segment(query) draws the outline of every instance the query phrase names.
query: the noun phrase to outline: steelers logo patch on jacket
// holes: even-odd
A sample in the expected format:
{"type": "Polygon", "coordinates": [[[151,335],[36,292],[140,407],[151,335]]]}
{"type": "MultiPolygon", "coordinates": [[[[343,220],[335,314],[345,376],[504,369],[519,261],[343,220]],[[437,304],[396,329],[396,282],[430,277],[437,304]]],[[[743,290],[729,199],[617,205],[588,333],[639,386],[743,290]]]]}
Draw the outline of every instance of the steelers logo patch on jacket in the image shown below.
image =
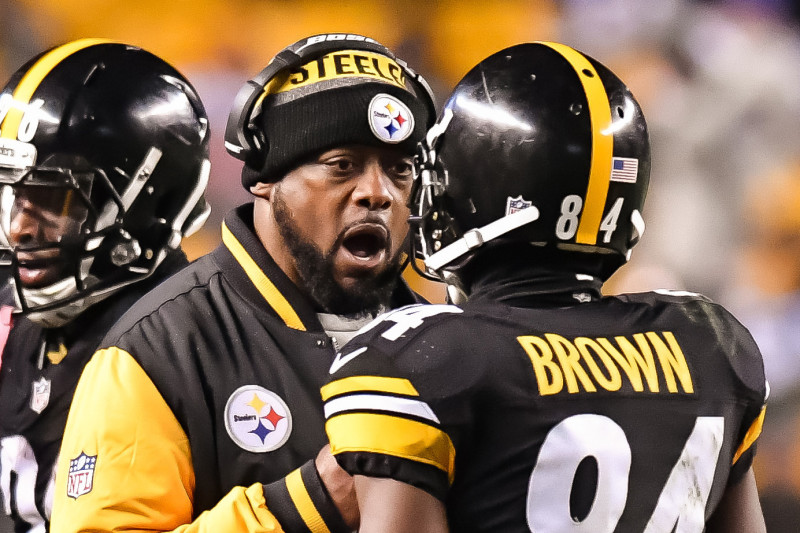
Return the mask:
{"type": "Polygon", "coordinates": [[[281,447],[289,438],[292,428],[292,420],[290,411],[284,401],[276,394],[258,385],[245,385],[236,390],[228,399],[225,410],[225,427],[232,440],[240,447],[251,452],[262,453],[273,451],[281,447]]]}

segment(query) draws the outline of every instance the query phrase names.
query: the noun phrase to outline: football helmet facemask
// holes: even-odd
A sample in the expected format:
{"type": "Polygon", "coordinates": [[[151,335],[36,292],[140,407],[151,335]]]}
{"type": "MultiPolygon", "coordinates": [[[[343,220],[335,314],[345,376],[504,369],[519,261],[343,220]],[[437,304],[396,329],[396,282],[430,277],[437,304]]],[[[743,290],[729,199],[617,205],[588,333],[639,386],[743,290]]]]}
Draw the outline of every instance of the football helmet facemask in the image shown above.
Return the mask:
{"type": "Polygon", "coordinates": [[[0,94],[0,227],[3,241],[11,250],[11,273],[20,311],[48,328],[63,325],[90,306],[127,285],[150,276],[170,251],[178,248],[182,238],[198,230],[211,211],[204,198],[210,167],[208,159],[208,117],[194,88],[178,71],[156,56],[133,46],[94,39],[84,39],[51,49],[32,59],[14,74],[0,94]]]}
{"type": "Polygon", "coordinates": [[[530,245],[543,250],[542,257],[562,258],[569,254],[582,273],[606,279],[626,261],[645,228],[641,212],[649,180],[650,151],[647,127],[640,107],[625,84],[601,63],[567,46],[555,43],[539,42],[516,45],[489,56],[465,75],[448,98],[439,119],[420,144],[415,161],[415,182],[411,197],[413,257],[424,259],[423,276],[452,283],[458,272],[475,254],[498,243],[530,245]]]}

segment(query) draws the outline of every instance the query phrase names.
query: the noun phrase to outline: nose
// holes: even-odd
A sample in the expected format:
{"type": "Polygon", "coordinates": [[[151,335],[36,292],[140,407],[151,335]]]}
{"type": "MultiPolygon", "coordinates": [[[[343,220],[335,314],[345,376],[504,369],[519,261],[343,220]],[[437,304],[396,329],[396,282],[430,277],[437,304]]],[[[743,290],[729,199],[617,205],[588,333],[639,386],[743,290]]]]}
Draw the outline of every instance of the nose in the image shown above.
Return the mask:
{"type": "Polygon", "coordinates": [[[387,209],[392,205],[393,199],[392,189],[394,184],[379,162],[372,162],[364,167],[364,171],[358,179],[353,195],[355,202],[360,206],[365,207],[370,210],[383,210],[387,209]]]}

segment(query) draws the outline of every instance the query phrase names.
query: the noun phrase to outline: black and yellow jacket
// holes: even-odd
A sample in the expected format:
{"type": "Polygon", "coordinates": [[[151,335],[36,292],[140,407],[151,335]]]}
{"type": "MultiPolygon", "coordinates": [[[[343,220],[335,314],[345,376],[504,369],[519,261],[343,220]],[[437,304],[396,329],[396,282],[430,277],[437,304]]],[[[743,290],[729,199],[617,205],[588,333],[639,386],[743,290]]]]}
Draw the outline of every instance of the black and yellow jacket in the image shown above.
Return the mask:
{"type": "MultiPolygon", "coordinates": [[[[345,529],[317,476],[312,460],[327,441],[319,388],[326,380],[335,352],[312,307],[269,256],[253,230],[252,203],[230,212],[223,226],[223,243],[213,252],[201,258],[145,298],[114,327],[88,365],[78,387],[68,422],[57,473],[52,533],[92,530],[211,532],[330,531],[345,529]]],[[[402,283],[393,303],[399,305],[415,301],[413,293],[402,283]]]]}

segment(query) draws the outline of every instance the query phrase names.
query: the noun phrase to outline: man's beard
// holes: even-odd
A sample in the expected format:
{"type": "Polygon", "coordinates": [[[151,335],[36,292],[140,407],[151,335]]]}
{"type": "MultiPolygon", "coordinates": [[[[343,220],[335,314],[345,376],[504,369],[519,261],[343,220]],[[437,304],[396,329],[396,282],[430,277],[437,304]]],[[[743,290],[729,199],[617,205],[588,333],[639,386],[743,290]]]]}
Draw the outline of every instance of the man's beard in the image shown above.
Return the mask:
{"type": "Polygon", "coordinates": [[[399,253],[393,257],[385,270],[379,273],[367,275],[351,288],[345,289],[337,283],[334,273],[334,264],[335,252],[342,244],[344,232],[343,230],[327,254],[323,253],[314,243],[304,238],[294,223],[290,210],[278,193],[273,200],[273,212],[280,233],[295,261],[295,266],[303,284],[302,289],[326,312],[334,314],[358,317],[376,313],[388,306],[399,276],[401,268],[399,253]]]}

